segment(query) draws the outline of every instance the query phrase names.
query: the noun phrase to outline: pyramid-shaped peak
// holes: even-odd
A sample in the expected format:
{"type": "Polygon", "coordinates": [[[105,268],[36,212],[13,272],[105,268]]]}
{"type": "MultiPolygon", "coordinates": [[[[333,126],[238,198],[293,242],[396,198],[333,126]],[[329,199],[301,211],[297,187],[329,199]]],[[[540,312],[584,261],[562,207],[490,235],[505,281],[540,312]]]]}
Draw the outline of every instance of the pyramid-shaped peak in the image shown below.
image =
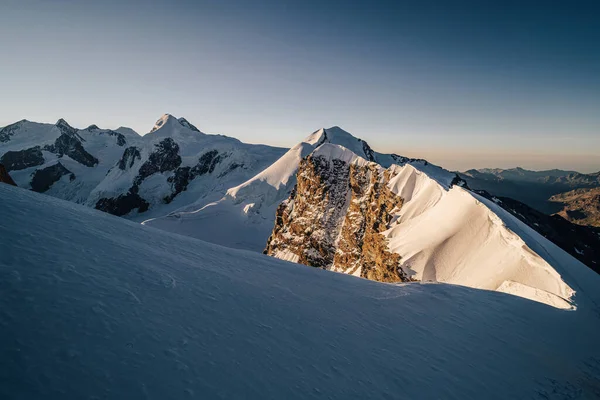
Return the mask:
{"type": "Polygon", "coordinates": [[[166,113],[166,114],[162,115],[156,122],[154,126],[150,132],[152,133],[166,125],[172,122],[177,120],[175,117],[170,114],[166,113]]]}
{"type": "Polygon", "coordinates": [[[74,135],[77,133],[77,129],[74,128],[69,124],[62,118],[61,118],[56,122],[55,126],[64,134],[70,135],[74,135]]]}
{"type": "Polygon", "coordinates": [[[61,127],[59,126],[64,126],[72,128],[65,119],[61,118],[55,123],[55,125],[61,127]]]}
{"type": "Polygon", "coordinates": [[[168,113],[159,118],[150,132],[151,133],[156,131],[168,125],[177,130],[180,130],[181,127],[183,127],[196,132],[201,132],[197,128],[184,118],[177,118],[172,115],[168,113]]]}

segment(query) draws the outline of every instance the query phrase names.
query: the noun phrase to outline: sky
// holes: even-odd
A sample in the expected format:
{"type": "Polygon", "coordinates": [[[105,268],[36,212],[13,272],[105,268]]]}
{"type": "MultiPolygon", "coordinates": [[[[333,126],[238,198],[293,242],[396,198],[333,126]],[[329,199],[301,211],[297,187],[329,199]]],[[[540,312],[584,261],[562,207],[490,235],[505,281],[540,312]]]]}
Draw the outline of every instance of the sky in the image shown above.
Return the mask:
{"type": "Polygon", "coordinates": [[[600,25],[597,20],[600,5],[583,1],[361,1],[232,1],[174,0],[168,1],[0,0],[0,127],[22,119],[51,123],[62,117],[77,128],[95,124],[104,128],[129,127],[146,134],[164,112],[186,118],[204,132],[226,134],[247,142],[291,147],[316,129],[337,125],[368,142],[378,151],[423,158],[452,170],[488,167],[561,168],[590,172],[600,170],[600,25]]]}

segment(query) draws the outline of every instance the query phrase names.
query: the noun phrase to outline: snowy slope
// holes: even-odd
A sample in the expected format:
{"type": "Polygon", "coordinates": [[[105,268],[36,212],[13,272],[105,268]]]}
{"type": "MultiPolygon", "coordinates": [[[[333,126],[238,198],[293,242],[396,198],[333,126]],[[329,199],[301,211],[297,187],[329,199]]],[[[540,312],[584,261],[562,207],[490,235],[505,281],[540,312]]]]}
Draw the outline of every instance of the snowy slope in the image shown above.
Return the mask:
{"type": "Polygon", "coordinates": [[[600,397],[600,345],[596,337],[600,326],[598,306],[586,300],[590,289],[599,291],[599,276],[586,269],[580,271],[590,285],[578,293],[578,310],[568,312],[505,294],[440,284],[383,284],[284,262],[263,255],[226,248],[152,229],[91,209],[7,185],[0,185],[0,279],[2,291],[0,306],[1,398],[254,398],[277,399],[338,398],[349,399],[382,398],[591,399],[600,397]]]}
{"type": "Polygon", "coordinates": [[[399,167],[393,165],[392,170],[396,175],[390,183],[390,188],[405,200],[391,228],[382,234],[390,239],[389,248],[402,256],[402,267],[413,274],[413,278],[424,281],[439,281],[504,292],[524,297],[561,308],[571,308],[570,302],[578,286],[585,283],[572,277],[587,267],[494,203],[458,186],[443,186],[426,174],[410,165],[399,167]]]}
{"type": "Polygon", "coordinates": [[[289,194],[296,182],[296,174],[300,161],[324,143],[331,143],[343,146],[364,158],[376,161],[382,165],[387,166],[396,163],[412,162],[423,167],[430,165],[425,160],[415,160],[395,155],[388,155],[374,152],[366,142],[337,127],[317,130],[291,149],[275,162],[256,175],[240,185],[229,188],[223,198],[210,201],[203,199],[187,206],[180,208],[168,215],[144,221],[143,223],[160,229],[193,237],[230,247],[239,248],[261,252],[265,248],[266,242],[273,228],[276,208],[289,194]]]}

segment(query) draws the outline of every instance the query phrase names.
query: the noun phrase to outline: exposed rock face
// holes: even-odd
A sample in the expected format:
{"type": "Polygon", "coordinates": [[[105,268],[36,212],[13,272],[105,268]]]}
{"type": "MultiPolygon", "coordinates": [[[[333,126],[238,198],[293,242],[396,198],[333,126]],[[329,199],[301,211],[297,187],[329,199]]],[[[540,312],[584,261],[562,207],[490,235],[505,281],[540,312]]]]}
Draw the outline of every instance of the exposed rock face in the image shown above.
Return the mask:
{"type": "Polygon", "coordinates": [[[174,171],[174,175],[168,178],[168,182],[172,184],[172,193],[164,198],[165,203],[170,203],[177,195],[183,191],[185,191],[190,181],[191,181],[197,177],[208,173],[212,173],[219,162],[228,155],[224,154],[221,156],[217,150],[211,150],[202,155],[199,159],[198,164],[192,167],[179,167],[174,171]]]}
{"type": "Polygon", "coordinates": [[[57,163],[43,169],[39,169],[35,171],[32,177],[31,184],[31,190],[42,193],[48,190],[53,184],[59,180],[62,176],[70,174],[70,179],[74,180],[76,176],[63,166],[60,162],[57,163]]]}
{"type": "Polygon", "coordinates": [[[62,127],[61,131],[63,132],[56,140],[54,144],[44,146],[44,150],[57,154],[61,157],[65,155],[82,164],[89,167],[92,167],[98,164],[98,159],[86,151],[81,143],[83,140],[74,129],[67,125],[62,127]]]}
{"type": "MultiPolygon", "coordinates": [[[[106,198],[101,198],[95,203],[95,208],[118,216],[126,215],[137,208],[139,213],[147,211],[149,207],[149,203],[139,195],[139,187],[146,178],[158,172],[174,171],[182,162],[179,152],[179,146],[172,138],[166,138],[153,146],[154,150],[150,155],[148,159],[140,168],[137,175],[127,193],[116,197],[106,198]]],[[[125,149],[122,157],[118,164],[119,169],[124,170],[132,167],[136,160],[141,158],[139,149],[135,147],[130,147],[125,149]]]]}
{"type": "Polygon", "coordinates": [[[393,213],[401,207],[402,199],[389,191],[387,185],[392,173],[373,163],[362,165],[354,164],[338,159],[330,159],[317,155],[312,155],[301,161],[297,176],[297,183],[289,198],[278,207],[274,229],[264,252],[270,255],[295,261],[306,265],[355,274],[370,279],[388,282],[408,281],[407,277],[400,267],[400,256],[389,252],[386,238],[378,232],[386,230],[393,217],[393,213]]]}
{"type": "Polygon", "coordinates": [[[139,185],[146,178],[157,172],[161,172],[172,171],[181,165],[182,160],[179,154],[179,145],[171,138],[166,138],[155,145],[155,150],[150,155],[148,160],[141,166],[137,176],[134,181],[134,185],[139,185]]]}
{"type": "Polygon", "coordinates": [[[540,212],[519,201],[506,197],[494,196],[485,191],[478,190],[474,190],[475,193],[492,200],[536,231],[595,271],[600,273],[600,228],[589,226],[583,226],[571,223],[559,215],[548,215],[540,212]]]}
{"type": "Polygon", "coordinates": [[[98,201],[95,206],[96,209],[107,212],[114,215],[121,216],[125,215],[137,208],[139,213],[147,210],[150,204],[147,202],[136,193],[134,193],[130,190],[127,194],[118,196],[117,198],[103,198],[98,201]]]}
{"type": "Polygon", "coordinates": [[[135,161],[141,159],[140,151],[137,147],[133,146],[125,149],[123,155],[119,161],[118,165],[119,169],[123,170],[130,169],[134,165],[135,161]]]}
{"type": "Polygon", "coordinates": [[[387,245],[387,239],[379,233],[386,230],[392,221],[393,215],[402,207],[402,198],[392,193],[387,185],[391,176],[390,170],[380,171],[379,167],[373,164],[363,167],[351,164],[350,177],[351,197],[340,238],[334,262],[335,269],[343,272],[352,274],[361,269],[360,276],[373,280],[388,282],[404,281],[408,280],[406,274],[398,267],[400,263],[400,256],[389,251],[387,245]]]}
{"type": "Polygon", "coordinates": [[[17,186],[13,179],[10,176],[3,164],[0,164],[0,182],[15,186],[17,186]]]}
{"type": "Polygon", "coordinates": [[[19,151],[7,151],[0,159],[0,163],[4,164],[4,165],[8,171],[25,169],[27,168],[44,164],[44,158],[40,146],[36,146],[31,148],[19,151]]]}
{"type": "MultiPolygon", "coordinates": [[[[155,148],[147,160],[140,168],[127,194],[112,198],[100,198],[96,204],[95,208],[117,215],[124,215],[137,208],[140,213],[148,210],[150,204],[138,194],[140,186],[144,180],[155,173],[164,172],[173,172],[173,174],[166,181],[171,184],[171,193],[163,198],[164,203],[169,203],[180,193],[186,190],[189,183],[198,176],[213,172],[217,164],[228,155],[220,153],[216,150],[212,150],[205,153],[200,157],[197,164],[193,167],[187,166],[181,167],[182,160],[179,154],[179,145],[171,138],[165,138],[154,146],[155,148]]],[[[136,160],[141,159],[140,150],[135,147],[128,147],[124,152],[118,166],[122,171],[131,168],[136,160]]]]}

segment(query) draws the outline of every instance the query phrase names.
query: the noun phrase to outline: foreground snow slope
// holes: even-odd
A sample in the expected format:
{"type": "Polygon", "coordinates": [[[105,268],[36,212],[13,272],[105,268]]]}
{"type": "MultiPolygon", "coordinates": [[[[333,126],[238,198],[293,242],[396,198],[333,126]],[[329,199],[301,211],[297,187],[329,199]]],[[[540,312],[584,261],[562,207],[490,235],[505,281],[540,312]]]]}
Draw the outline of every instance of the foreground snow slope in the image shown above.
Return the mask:
{"type": "MultiPolygon", "coordinates": [[[[563,311],[514,296],[442,284],[388,285],[284,262],[263,255],[225,248],[150,228],[71,203],[10,186],[0,184],[0,322],[2,365],[0,372],[0,398],[289,398],[404,398],[591,399],[600,396],[600,344],[596,338],[600,325],[598,308],[590,302],[580,302],[577,311],[563,311]]],[[[598,277],[590,271],[589,281],[598,289],[598,277]]]]}

